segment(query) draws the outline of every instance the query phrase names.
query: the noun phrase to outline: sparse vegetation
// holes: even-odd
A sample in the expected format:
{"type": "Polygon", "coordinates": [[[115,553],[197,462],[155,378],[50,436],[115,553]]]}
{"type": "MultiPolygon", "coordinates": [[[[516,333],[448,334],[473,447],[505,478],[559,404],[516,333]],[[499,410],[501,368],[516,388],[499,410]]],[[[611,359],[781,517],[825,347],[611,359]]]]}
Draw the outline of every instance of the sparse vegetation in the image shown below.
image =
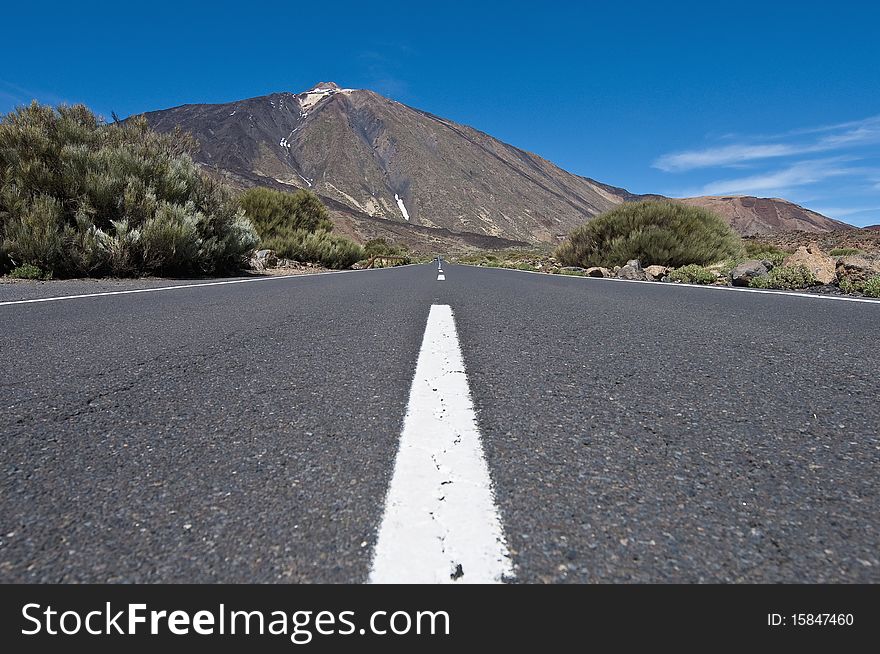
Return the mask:
{"type": "MultiPolygon", "coordinates": [[[[455,257],[454,261],[458,263],[491,267],[506,267],[515,268],[516,264],[527,263],[540,263],[548,265],[552,263],[549,256],[549,251],[538,249],[509,249],[505,250],[481,251],[455,257]]],[[[529,270],[535,270],[536,266],[530,265],[529,270]]]]}
{"type": "Polygon", "coordinates": [[[274,250],[278,256],[306,263],[316,263],[328,268],[341,269],[350,267],[365,256],[364,248],[351,240],[331,233],[332,226],[327,209],[316,195],[302,189],[293,194],[265,188],[253,188],[245,191],[238,198],[239,205],[254,225],[259,235],[261,248],[274,250]]]}
{"type": "Polygon", "coordinates": [[[162,136],[152,131],[142,117],[106,125],[83,105],[52,108],[34,103],[3,116],[0,129],[0,269],[30,270],[29,265],[53,277],[158,274],[217,274],[239,269],[258,238],[225,186],[203,174],[188,155],[194,141],[179,132],[162,136]]]}
{"type": "Polygon", "coordinates": [[[846,293],[858,293],[873,298],[880,298],[880,276],[875,276],[863,281],[855,281],[848,279],[843,279],[840,283],[840,289],[846,293]]]}
{"type": "Polygon", "coordinates": [[[737,256],[742,252],[741,240],[721,217],[707,210],[674,202],[647,201],[636,203],[625,203],[591,220],[573,231],[556,252],[556,257],[562,265],[586,267],[595,266],[611,267],[625,264],[627,260],[638,259],[644,263],[680,267],[691,264],[706,265],[737,256]]]}
{"type": "Polygon", "coordinates": [[[15,268],[9,273],[9,277],[20,279],[26,279],[41,280],[51,278],[51,274],[46,273],[38,267],[31,264],[23,264],[15,268]]]}
{"type": "Polygon", "coordinates": [[[847,256],[852,255],[863,254],[864,252],[858,248],[844,247],[834,248],[829,251],[829,255],[835,257],[847,256]]]}
{"type": "Polygon", "coordinates": [[[668,276],[671,281],[692,284],[712,284],[716,279],[716,275],[710,270],[702,266],[695,264],[690,264],[671,271],[668,276]]]}
{"type": "Polygon", "coordinates": [[[750,280],[749,287],[756,288],[790,290],[801,289],[816,285],[817,281],[809,269],[802,265],[795,266],[782,266],[773,268],[766,276],[756,277],[750,280]]]}

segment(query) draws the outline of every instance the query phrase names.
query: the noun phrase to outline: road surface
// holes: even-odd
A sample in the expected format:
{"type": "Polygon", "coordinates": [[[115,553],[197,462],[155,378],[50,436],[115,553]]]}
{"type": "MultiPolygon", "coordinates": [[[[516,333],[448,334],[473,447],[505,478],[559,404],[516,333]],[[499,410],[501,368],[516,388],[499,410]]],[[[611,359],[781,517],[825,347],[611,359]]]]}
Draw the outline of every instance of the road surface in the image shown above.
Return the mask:
{"type": "Polygon", "coordinates": [[[418,567],[421,556],[460,556],[437,580],[535,582],[880,582],[880,352],[877,347],[880,304],[532,274],[443,264],[443,280],[434,264],[384,270],[265,279],[160,290],[169,282],[121,282],[96,288],[83,283],[0,286],[0,582],[381,582],[418,567]],[[452,489],[448,495],[421,488],[435,468],[452,489]],[[446,428],[464,456],[441,459],[453,446],[431,450],[446,428]],[[116,294],[11,304],[1,302],[97,292],[116,294]],[[415,543],[398,556],[394,544],[415,543]]]}

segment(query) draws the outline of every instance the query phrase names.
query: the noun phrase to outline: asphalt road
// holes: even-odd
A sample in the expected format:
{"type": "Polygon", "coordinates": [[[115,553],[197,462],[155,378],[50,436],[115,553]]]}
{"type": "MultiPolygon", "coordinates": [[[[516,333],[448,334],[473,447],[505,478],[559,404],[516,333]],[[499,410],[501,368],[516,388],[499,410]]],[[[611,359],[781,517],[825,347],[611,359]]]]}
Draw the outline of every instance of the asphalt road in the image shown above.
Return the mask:
{"type": "MultiPolygon", "coordinates": [[[[364,582],[369,571],[430,305],[451,305],[489,471],[515,574],[519,582],[879,582],[880,544],[880,304],[560,277],[444,264],[446,280],[438,282],[435,265],[0,306],[0,582],[364,582]]],[[[0,288],[0,302],[24,296],[11,285],[0,288]]],[[[57,295],[61,287],[45,285],[25,297],[57,295]]],[[[110,291],[166,284],[129,282],[110,291]]]]}

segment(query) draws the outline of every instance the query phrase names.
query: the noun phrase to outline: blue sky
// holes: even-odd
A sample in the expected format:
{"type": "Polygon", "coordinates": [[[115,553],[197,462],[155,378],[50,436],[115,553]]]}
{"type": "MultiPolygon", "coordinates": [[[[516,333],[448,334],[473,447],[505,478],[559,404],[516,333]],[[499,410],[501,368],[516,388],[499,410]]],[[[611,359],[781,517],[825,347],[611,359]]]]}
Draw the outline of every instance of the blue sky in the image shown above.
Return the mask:
{"type": "Polygon", "coordinates": [[[856,225],[880,224],[880,6],[874,3],[746,2],[478,2],[331,2],[170,3],[159,1],[148,3],[16,3],[4,8],[4,37],[0,42],[0,113],[35,98],[47,103],[84,102],[102,114],[129,114],[191,102],[223,102],[278,91],[303,91],[320,81],[376,90],[397,100],[470,125],[547,158],[573,172],[642,193],[657,192],[675,196],[705,194],[750,194],[786,198],[856,225]]]}

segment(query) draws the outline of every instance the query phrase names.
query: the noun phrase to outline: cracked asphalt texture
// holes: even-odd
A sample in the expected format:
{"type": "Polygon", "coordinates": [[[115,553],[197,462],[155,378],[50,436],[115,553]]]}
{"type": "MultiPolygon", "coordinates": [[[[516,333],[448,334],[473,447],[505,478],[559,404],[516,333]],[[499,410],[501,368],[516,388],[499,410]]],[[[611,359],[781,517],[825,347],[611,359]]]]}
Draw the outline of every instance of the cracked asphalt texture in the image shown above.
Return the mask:
{"type": "MultiPolygon", "coordinates": [[[[437,282],[435,265],[0,307],[0,580],[30,582],[361,582],[366,579],[428,309],[433,302],[452,306],[501,516],[519,582],[880,582],[880,377],[880,305],[541,275],[443,264],[447,281],[437,282]]],[[[0,285],[0,300],[17,299],[0,285]]],[[[126,289],[157,281],[126,281],[126,289]]]]}

